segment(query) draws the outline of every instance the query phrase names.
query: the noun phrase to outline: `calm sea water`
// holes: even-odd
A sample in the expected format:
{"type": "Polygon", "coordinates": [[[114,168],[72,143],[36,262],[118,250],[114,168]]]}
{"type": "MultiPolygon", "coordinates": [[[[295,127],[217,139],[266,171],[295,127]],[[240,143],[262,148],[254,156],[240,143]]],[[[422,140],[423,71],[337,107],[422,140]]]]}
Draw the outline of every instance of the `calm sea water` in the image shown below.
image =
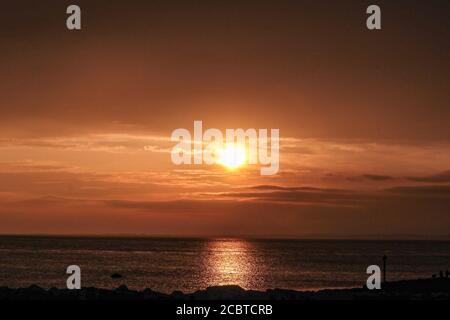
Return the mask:
{"type": "Polygon", "coordinates": [[[388,279],[426,278],[442,270],[450,269],[450,242],[426,241],[350,241],[280,240],[196,239],[130,238],[7,237],[0,237],[0,286],[23,287],[35,284],[45,287],[65,287],[67,266],[73,264],[80,265],[82,272],[82,286],[114,288],[122,284],[134,289],[150,288],[167,293],[177,290],[190,292],[213,285],[237,284],[247,289],[285,288],[292,289],[314,289],[361,286],[365,283],[367,265],[381,264],[383,254],[388,255],[388,279]],[[124,279],[112,280],[110,275],[117,272],[124,275],[124,279]]]}

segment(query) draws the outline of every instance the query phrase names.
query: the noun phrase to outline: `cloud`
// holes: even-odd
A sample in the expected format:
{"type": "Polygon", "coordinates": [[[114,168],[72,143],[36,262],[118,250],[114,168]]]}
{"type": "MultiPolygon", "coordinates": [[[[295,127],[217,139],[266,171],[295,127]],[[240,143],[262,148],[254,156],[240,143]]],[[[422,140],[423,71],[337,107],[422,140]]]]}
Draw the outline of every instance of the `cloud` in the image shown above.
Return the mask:
{"type": "Polygon", "coordinates": [[[249,187],[247,191],[208,193],[203,194],[223,199],[230,198],[241,200],[286,203],[298,205],[329,206],[359,206],[362,202],[369,201],[373,198],[371,195],[344,189],[334,189],[310,187],[286,187],[274,185],[260,185],[249,187]]]}
{"type": "Polygon", "coordinates": [[[350,192],[350,190],[338,189],[326,188],[322,188],[306,186],[301,186],[295,187],[297,186],[292,186],[286,187],[288,186],[270,185],[259,185],[255,186],[249,187],[249,189],[262,190],[273,190],[294,191],[305,191],[326,192],[350,192]]]}
{"type": "Polygon", "coordinates": [[[12,173],[35,172],[44,172],[65,171],[73,171],[78,168],[71,166],[63,165],[57,162],[51,161],[40,161],[24,160],[26,161],[4,162],[0,162],[0,173],[12,173]]]}
{"type": "Polygon", "coordinates": [[[421,196],[449,197],[450,199],[450,185],[431,185],[429,186],[400,186],[386,189],[386,191],[398,194],[407,196],[413,198],[421,196]]]}
{"type": "Polygon", "coordinates": [[[84,151],[122,153],[128,153],[140,151],[161,152],[170,152],[170,147],[173,143],[171,142],[170,137],[154,135],[139,135],[127,134],[110,133],[106,134],[90,134],[75,136],[47,137],[45,138],[20,138],[0,139],[0,148],[45,148],[60,149],[70,151],[84,151]]]}
{"type": "Polygon", "coordinates": [[[424,182],[441,183],[445,183],[450,182],[450,170],[436,174],[427,176],[419,177],[408,177],[409,180],[417,182],[424,182]]]}
{"type": "Polygon", "coordinates": [[[313,187],[288,187],[273,185],[259,185],[246,188],[249,191],[235,191],[227,192],[207,193],[203,194],[221,199],[233,198],[238,200],[287,203],[291,204],[315,206],[333,206],[356,207],[366,207],[378,203],[383,203],[398,199],[410,198],[413,201],[418,201],[419,198],[450,198],[450,186],[434,185],[436,186],[399,186],[368,192],[345,189],[319,188],[313,187]]]}
{"type": "Polygon", "coordinates": [[[0,207],[0,232],[29,233],[66,233],[70,234],[91,233],[133,233],[169,235],[226,236],[302,237],[312,233],[343,236],[377,234],[381,236],[396,234],[408,234],[446,236],[450,227],[450,197],[441,197],[419,196],[406,190],[402,193],[383,190],[377,193],[366,194],[357,192],[335,192],[324,189],[301,187],[293,187],[303,191],[285,190],[268,191],[265,186],[266,191],[248,188],[247,192],[236,193],[227,197],[210,195],[203,199],[155,200],[85,199],[81,198],[45,197],[11,201],[3,201],[0,207]],[[360,205],[345,205],[347,196],[360,205]]]}
{"type": "Polygon", "coordinates": [[[363,174],[362,177],[369,180],[378,181],[385,181],[394,179],[393,177],[386,175],[368,174],[363,174]]]}

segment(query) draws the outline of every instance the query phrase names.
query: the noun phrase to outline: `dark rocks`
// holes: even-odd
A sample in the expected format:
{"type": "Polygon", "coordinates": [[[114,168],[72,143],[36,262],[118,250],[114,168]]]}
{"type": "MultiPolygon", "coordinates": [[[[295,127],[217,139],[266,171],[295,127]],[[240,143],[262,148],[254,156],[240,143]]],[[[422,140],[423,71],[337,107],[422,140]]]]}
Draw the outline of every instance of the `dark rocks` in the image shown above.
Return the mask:
{"type": "Polygon", "coordinates": [[[88,287],[77,290],[73,290],[52,288],[47,290],[36,285],[25,288],[14,289],[6,287],[0,287],[0,300],[384,300],[407,299],[431,299],[435,300],[450,299],[450,279],[446,278],[437,279],[425,279],[390,282],[384,284],[381,290],[370,290],[363,288],[310,291],[300,291],[280,289],[271,289],[263,291],[246,290],[238,286],[215,286],[192,293],[184,293],[180,291],[175,291],[171,294],[162,293],[147,289],[140,291],[130,290],[125,284],[113,290],[88,287]]]}
{"type": "Polygon", "coordinates": [[[113,273],[110,277],[113,279],[120,279],[124,277],[120,274],[118,273],[113,273]]]}
{"type": "Polygon", "coordinates": [[[155,300],[166,299],[167,297],[167,295],[159,292],[154,291],[148,288],[147,288],[142,291],[143,296],[143,299],[148,300],[155,300]]]}
{"type": "Polygon", "coordinates": [[[125,292],[129,291],[128,287],[126,285],[123,285],[119,286],[116,290],[116,291],[121,292],[125,292]]]}
{"type": "Polygon", "coordinates": [[[170,296],[171,298],[179,300],[182,300],[186,298],[186,295],[181,291],[177,290],[173,292],[172,293],[170,296]]]}
{"type": "Polygon", "coordinates": [[[205,290],[201,290],[189,295],[190,296],[197,300],[226,300],[233,299],[237,300],[245,298],[251,296],[250,291],[247,291],[240,287],[235,285],[227,285],[225,286],[215,286],[209,287],[205,290]]]}

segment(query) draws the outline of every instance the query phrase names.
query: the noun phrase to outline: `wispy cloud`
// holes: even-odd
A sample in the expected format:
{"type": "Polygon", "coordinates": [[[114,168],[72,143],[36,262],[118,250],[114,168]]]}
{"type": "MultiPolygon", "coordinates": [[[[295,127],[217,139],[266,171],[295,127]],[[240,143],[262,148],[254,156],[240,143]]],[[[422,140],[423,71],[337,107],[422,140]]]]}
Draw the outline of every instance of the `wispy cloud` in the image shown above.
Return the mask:
{"type": "Polygon", "coordinates": [[[437,174],[419,177],[408,177],[409,180],[417,182],[422,182],[441,183],[446,183],[450,182],[450,170],[449,170],[437,174]]]}

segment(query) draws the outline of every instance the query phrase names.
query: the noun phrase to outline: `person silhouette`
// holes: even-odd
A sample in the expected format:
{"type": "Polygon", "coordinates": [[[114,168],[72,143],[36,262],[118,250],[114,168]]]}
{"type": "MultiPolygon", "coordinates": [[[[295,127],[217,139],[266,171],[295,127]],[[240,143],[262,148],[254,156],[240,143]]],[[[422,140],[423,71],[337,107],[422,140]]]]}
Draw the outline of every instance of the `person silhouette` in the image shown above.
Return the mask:
{"type": "Polygon", "coordinates": [[[444,277],[443,272],[441,269],[439,272],[439,277],[442,278],[444,277]]]}
{"type": "Polygon", "coordinates": [[[449,274],[450,275],[448,268],[445,273],[445,277],[448,278],[449,278],[449,274]]]}

